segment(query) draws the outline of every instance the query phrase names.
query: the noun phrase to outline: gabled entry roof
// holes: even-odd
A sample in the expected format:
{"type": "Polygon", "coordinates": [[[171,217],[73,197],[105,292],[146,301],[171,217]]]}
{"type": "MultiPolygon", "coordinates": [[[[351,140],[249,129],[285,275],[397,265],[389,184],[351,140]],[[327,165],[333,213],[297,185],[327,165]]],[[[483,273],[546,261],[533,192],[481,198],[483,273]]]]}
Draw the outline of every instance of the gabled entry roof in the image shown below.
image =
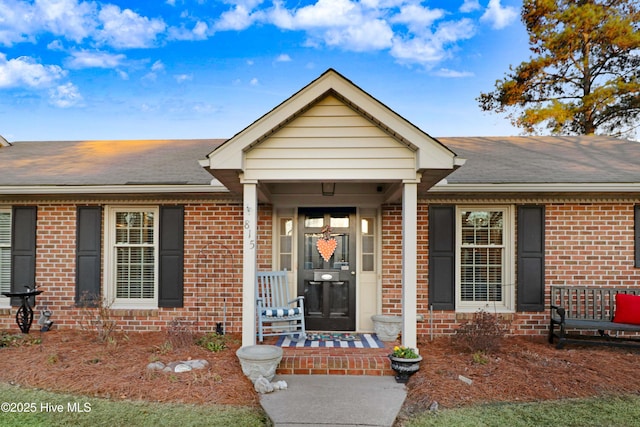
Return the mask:
{"type": "Polygon", "coordinates": [[[330,69],[315,80],[210,153],[201,164],[231,191],[241,193],[241,179],[256,181],[316,181],[329,177],[336,181],[385,181],[420,180],[428,186],[433,185],[463,163],[454,152],[403,118],[334,70],[330,69]]]}

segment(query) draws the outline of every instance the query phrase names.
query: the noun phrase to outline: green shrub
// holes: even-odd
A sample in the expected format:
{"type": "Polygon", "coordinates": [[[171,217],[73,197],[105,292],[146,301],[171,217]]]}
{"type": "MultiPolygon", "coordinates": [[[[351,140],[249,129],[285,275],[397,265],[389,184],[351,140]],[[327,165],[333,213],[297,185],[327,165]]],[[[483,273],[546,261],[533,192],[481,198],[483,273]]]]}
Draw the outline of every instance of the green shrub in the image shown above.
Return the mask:
{"type": "Polygon", "coordinates": [[[8,332],[4,331],[0,331],[0,348],[4,347],[21,346],[30,345],[41,344],[41,338],[29,335],[16,334],[12,334],[8,332]]]}
{"type": "Polygon", "coordinates": [[[214,332],[205,335],[199,338],[196,342],[196,344],[210,351],[214,352],[218,352],[223,350],[227,348],[226,341],[227,343],[227,339],[225,335],[221,335],[214,332]]]}

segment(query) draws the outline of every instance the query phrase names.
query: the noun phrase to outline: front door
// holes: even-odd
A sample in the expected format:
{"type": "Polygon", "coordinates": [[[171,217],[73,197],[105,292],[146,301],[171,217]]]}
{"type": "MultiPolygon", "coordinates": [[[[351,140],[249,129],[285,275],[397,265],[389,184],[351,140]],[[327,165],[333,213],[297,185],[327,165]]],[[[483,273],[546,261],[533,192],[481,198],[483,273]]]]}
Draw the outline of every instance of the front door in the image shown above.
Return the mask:
{"type": "Polygon", "coordinates": [[[305,321],[307,330],[326,331],[355,331],[355,320],[356,240],[356,231],[355,208],[299,208],[299,245],[298,292],[305,296],[305,321]]]}

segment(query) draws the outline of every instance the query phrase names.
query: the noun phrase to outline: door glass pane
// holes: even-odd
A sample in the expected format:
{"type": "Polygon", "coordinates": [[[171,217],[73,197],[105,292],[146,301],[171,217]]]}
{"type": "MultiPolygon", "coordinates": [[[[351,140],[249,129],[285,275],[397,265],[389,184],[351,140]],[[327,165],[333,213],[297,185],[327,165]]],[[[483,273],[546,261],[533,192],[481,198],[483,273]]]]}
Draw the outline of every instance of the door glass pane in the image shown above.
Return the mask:
{"type": "Polygon", "coordinates": [[[322,215],[321,214],[313,215],[315,214],[311,214],[306,216],[305,221],[305,227],[309,228],[313,228],[315,227],[319,228],[323,227],[324,223],[324,219],[322,215]]]}
{"type": "Polygon", "coordinates": [[[279,248],[280,252],[280,269],[284,269],[291,270],[292,254],[293,218],[282,218],[280,221],[280,244],[279,248]]]}
{"type": "MultiPolygon", "coordinates": [[[[304,269],[308,269],[325,268],[324,261],[317,248],[317,241],[325,237],[320,233],[306,233],[304,237],[304,269]]],[[[346,266],[348,269],[349,261],[349,234],[332,234],[331,237],[336,240],[337,244],[335,251],[329,260],[329,268],[339,269],[346,266]]]]}
{"type": "Polygon", "coordinates": [[[375,260],[374,255],[374,218],[362,218],[361,222],[362,254],[362,271],[374,271],[374,264],[375,260]]]}
{"type": "Polygon", "coordinates": [[[319,233],[305,233],[304,240],[304,269],[310,269],[323,268],[324,264],[324,261],[321,256],[317,249],[316,244],[319,238],[323,238],[323,235],[319,233]]]}
{"type": "Polygon", "coordinates": [[[349,234],[342,234],[340,235],[332,235],[333,238],[335,238],[337,242],[337,246],[332,258],[330,261],[332,264],[332,268],[337,269],[341,269],[343,266],[348,268],[349,262],[349,234]]]}
{"type": "Polygon", "coordinates": [[[340,216],[335,216],[335,215],[330,218],[330,226],[333,228],[345,228],[349,227],[349,217],[348,215],[340,216]]]}

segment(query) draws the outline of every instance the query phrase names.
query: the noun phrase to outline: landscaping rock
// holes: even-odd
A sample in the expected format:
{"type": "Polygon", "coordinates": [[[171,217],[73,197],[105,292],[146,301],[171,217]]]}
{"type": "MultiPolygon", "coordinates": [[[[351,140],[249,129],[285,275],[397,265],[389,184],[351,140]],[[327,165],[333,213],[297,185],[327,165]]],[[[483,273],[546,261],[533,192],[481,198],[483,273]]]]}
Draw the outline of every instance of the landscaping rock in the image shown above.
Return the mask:
{"type": "Polygon", "coordinates": [[[473,382],[473,380],[462,375],[459,375],[458,378],[461,381],[467,384],[467,385],[471,385],[473,382]]]}
{"type": "Polygon", "coordinates": [[[254,384],[254,389],[255,387],[256,392],[263,394],[272,392],[274,389],[272,385],[269,381],[269,380],[263,377],[264,376],[259,376],[256,380],[254,384]]]}
{"type": "Polygon", "coordinates": [[[166,365],[159,361],[150,363],[147,366],[147,370],[157,370],[167,372],[173,372],[177,373],[188,372],[192,370],[200,370],[205,368],[209,366],[209,362],[203,359],[195,359],[197,360],[179,361],[175,361],[170,363],[166,365]]]}
{"type": "Polygon", "coordinates": [[[188,365],[183,363],[180,363],[174,367],[174,372],[178,373],[187,372],[188,372],[192,370],[192,367],[188,365]]]}
{"type": "Polygon", "coordinates": [[[272,392],[276,390],[282,390],[287,389],[287,383],[284,381],[271,382],[266,378],[262,376],[259,376],[254,383],[254,387],[257,392],[263,394],[272,392]]]}
{"type": "Polygon", "coordinates": [[[152,362],[147,365],[147,370],[163,370],[165,367],[164,363],[158,361],[156,362],[152,362]]]}
{"type": "Polygon", "coordinates": [[[195,359],[197,360],[193,360],[183,361],[182,363],[189,366],[193,369],[194,369],[198,370],[203,369],[209,366],[209,362],[207,360],[201,359],[195,359]]]}

